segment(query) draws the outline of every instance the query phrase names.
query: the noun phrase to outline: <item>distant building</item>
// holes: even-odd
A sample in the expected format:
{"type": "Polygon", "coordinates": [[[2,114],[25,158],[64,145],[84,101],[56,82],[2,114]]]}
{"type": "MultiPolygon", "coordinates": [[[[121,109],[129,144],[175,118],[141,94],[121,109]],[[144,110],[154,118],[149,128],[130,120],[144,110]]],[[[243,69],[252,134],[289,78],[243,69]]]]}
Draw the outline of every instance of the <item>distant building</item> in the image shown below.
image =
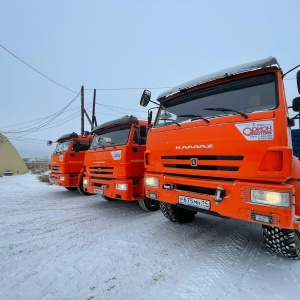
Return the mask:
{"type": "Polygon", "coordinates": [[[26,165],[15,148],[11,143],[8,138],[1,133],[0,134],[0,175],[20,174],[24,174],[28,172],[28,169],[26,165]]]}

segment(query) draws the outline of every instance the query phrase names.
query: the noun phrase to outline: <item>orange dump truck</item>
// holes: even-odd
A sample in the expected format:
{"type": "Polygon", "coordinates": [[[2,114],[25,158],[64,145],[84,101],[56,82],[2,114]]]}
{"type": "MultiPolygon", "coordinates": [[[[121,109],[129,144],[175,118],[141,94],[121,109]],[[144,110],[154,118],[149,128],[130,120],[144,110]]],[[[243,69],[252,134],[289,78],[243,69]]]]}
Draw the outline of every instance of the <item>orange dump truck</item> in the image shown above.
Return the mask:
{"type": "MultiPolygon", "coordinates": [[[[283,82],[283,73],[275,57],[268,58],[245,64],[210,74],[180,85],[163,93],[158,97],[159,107],[153,127],[149,130],[145,155],[145,194],[148,198],[160,201],[161,210],[165,217],[174,222],[181,223],[192,221],[197,212],[262,224],[265,245],[274,252],[289,258],[300,259],[300,162],[293,154],[291,138],[291,128],[295,121],[289,117],[283,82]]],[[[141,106],[145,106],[150,102],[151,92],[145,89],[140,101],[141,106]]],[[[300,97],[293,99],[293,110],[300,112],[300,97]]],[[[297,78],[298,90],[300,93],[300,76],[298,71],[297,78]]]]}
{"type": "Polygon", "coordinates": [[[133,116],[127,116],[119,119],[107,122],[94,128],[92,132],[94,136],[90,149],[86,153],[84,167],[83,189],[85,193],[96,194],[100,194],[105,200],[114,200],[137,201],[144,210],[149,211],[154,211],[159,209],[159,202],[145,197],[144,194],[144,153],[146,148],[147,128],[147,122],[140,120],[133,116]]]}
{"type": "MultiPolygon", "coordinates": [[[[74,132],[73,133],[64,135],[59,138],[56,142],[57,142],[56,148],[54,152],[51,156],[49,167],[50,171],[49,176],[50,185],[51,184],[62,186],[69,190],[77,190],[79,186],[82,175],[82,170],[84,162],[84,157],[92,138],[92,136],[88,134],[82,136],[74,132]]],[[[51,140],[47,144],[52,144],[51,140]]]]}

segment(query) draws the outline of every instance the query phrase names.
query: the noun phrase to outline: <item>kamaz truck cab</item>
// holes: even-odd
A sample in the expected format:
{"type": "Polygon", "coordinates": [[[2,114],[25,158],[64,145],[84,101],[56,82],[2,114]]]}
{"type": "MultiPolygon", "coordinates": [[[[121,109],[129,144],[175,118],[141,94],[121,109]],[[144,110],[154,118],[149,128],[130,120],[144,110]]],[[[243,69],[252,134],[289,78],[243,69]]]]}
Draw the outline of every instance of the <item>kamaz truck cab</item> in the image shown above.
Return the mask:
{"type": "MultiPolygon", "coordinates": [[[[293,154],[291,128],[294,124],[294,120],[289,118],[287,102],[285,97],[282,71],[275,57],[268,58],[245,64],[210,74],[180,85],[161,94],[157,99],[159,107],[153,127],[148,131],[147,148],[145,154],[145,196],[151,199],[160,201],[161,210],[165,217],[174,222],[181,223],[192,221],[197,212],[229,218],[234,218],[262,225],[265,245],[274,252],[289,258],[300,259],[300,162],[293,154]]],[[[145,90],[140,101],[141,106],[146,106],[150,101],[151,91],[145,90]]],[[[293,110],[300,112],[300,97],[293,100],[293,110]]],[[[300,93],[300,76],[298,71],[297,78],[298,90],[300,93]]]]}
{"type": "MultiPolygon", "coordinates": [[[[72,133],[63,135],[55,142],[57,143],[56,148],[54,152],[51,156],[49,167],[49,180],[51,184],[62,186],[69,190],[77,190],[79,186],[82,175],[81,171],[83,167],[84,162],[84,158],[86,151],[89,147],[90,143],[92,139],[92,135],[87,133],[84,135],[79,135],[74,132],[72,133]]],[[[48,145],[52,145],[52,142],[48,140],[48,145]]]]}
{"type": "Polygon", "coordinates": [[[142,208],[147,211],[154,211],[159,209],[159,202],[145,197],[144,192],[144,153],[146,148],[147,130],[147,121],[139,120],[133,116],[125,116],[125,117],[104,123],[91,130],[94,137],[89,150],[86,152],[84,165],[83,192],[87,194],[98,194],[107,200],[137,201],[142,208]]]}

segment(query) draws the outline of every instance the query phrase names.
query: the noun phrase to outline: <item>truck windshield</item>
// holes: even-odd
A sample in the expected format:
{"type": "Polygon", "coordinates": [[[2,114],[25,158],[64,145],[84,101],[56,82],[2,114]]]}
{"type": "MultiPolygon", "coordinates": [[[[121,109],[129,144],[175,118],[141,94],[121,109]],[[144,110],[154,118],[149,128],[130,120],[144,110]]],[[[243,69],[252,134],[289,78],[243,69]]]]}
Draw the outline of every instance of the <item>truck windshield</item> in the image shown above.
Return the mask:
{"type": "Polygon", "coordinates": [[[69,149],[70,143],[71,141],[70,140],[60,143],[59,142],[56,146],[55,153],[61,152],[65,152],[69,149]]]}
{"type": "Polygon", "coordinates": [[[278,100],[276,84],[276,75],[272,73],[262,75],[254,76],[242,79],[231,81],[218,85],[206,88],[189,93],[182,93],[177,97],[168,101],[163,102],[163,106],[161,106],[155,123],[155,127],[159,127],[198,120],[202,120],[208,123],[210,119],[230,115],[241,115],[244,119],[250,114],[259,111],[270,110],[275,109],[278,105],[278,100]]]}
{"type": "Polygon", "coordinates": [[[121,126],[113,128],[108,129],[104,129],[96,133],[94,136],[90,149],[104,148],[109,147],[113,147],[127,144],[129,135],[130,133],[131,125],[123,125],[125,126],[121,126]]]}

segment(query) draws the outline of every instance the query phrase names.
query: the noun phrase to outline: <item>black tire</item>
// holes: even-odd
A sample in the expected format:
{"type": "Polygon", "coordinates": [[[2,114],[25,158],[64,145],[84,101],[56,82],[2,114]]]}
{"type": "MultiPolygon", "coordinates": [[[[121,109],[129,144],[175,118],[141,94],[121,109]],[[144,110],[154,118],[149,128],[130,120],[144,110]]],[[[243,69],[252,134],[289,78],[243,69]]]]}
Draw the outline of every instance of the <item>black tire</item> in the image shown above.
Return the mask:
{"type": "Polygon", "coordinates": [[[66,189],[70,191],[75,191],[79,189],[76,187],[66,187],[66,189]]]}
{"type": "Polygon", "coordinates": [[[148,198],[146,198],[142,200],[138,200],[138,202],[141,208],[146,211],[151,212],[159,210],[160,206],[159,201],[150,199],[148,198]]]}
{"type": "Polygon", "coordinates": [[[161,210],[164,216],[171,221],[177,223],[187,223],[193,220],[197,212],[181,208],[176,205],[171,204],[163,202],[161,202],[160,205],[161,210]]]}
{"type": "Polygon", "coordinates": [[[83,182],[84,176],[83,176],[80,181],[79,188],[78,186],[78,191],[83,195],[88,196],[93,195],[93,194],[86,192],[83,187],[83,182]]]}
{"type": "Polygon", "coordinates": [[[263,231],[264,244],[273,252],[284,257],[292,259],[300,259],[300,231],[291,229],[284,229],[262,225],[263,231]]]}

